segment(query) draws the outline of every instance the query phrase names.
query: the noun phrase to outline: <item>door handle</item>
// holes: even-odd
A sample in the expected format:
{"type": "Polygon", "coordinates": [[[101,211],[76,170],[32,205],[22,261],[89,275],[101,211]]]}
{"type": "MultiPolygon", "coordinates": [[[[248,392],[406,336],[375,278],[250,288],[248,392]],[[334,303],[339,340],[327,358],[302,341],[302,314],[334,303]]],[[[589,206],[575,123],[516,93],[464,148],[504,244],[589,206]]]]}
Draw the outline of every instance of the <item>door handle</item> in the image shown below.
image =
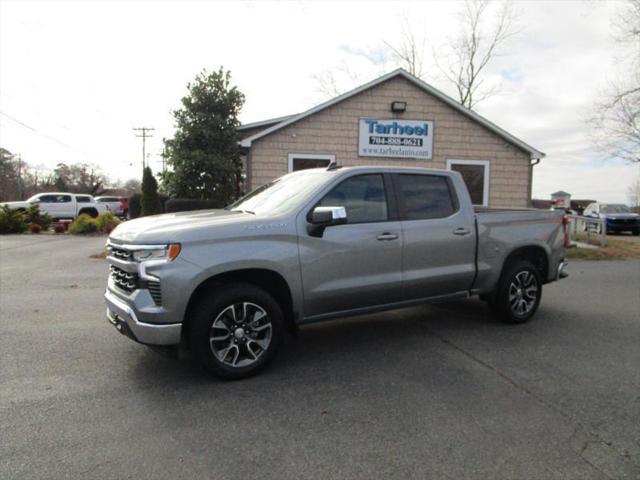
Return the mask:
{"type": "Polygon", "coordinates": [[[387,241],[394,240],[398,238],[398,236],[399,235],[388,232],[384,232],[386,233],[381,234],[376,237],[378,241],[387,241]]]}
{"type": "Polygon", "coordinates": [[[464,227],[461,227],[457,228],[453,231],[454,235],[461,235],[461,236],[470,234],[471,233],[470,229],[464,227]]]}

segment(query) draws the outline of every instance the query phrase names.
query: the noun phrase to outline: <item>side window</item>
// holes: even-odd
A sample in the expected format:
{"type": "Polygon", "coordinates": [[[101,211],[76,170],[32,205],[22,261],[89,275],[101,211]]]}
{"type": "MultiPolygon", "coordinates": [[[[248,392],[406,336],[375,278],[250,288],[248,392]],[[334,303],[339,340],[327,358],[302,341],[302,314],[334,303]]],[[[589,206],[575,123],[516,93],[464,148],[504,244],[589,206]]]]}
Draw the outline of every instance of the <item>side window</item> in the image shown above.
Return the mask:
{"type": "Polygon", "coordinates": [[[79,203],[89,203],[90,201],[90,197],[86,196],[76,196],[76,201],[79,203]]]}
{"type": "Polygon", "coordinates": [[[72,201],[71,196],[67,195],[58,195],[56,201],[59,203],[67,203],[72,201]]]}
{"type": "Polygon", "coordinates": [[[383,178],[382,174],[368,174],[351,177],[345,180],[334,188],[319,202],[318,206],[344,206],[347,213],[347,221],[349,224],[358,223],[368,223],[386,221],[388,217],[387,204],[383,178]]]}
{"type": "Polygon", "coordinates": [[[56,197],[53,195],[42,195],[38,197],[39,202],[42,203],[55,203],[56,201],[56,197]]]}
{"type": "Polygon", "coordinates": [[[451,191],[446,177],[434,175],[400,174],[397,177],[398,193],[401,204],[401,210],[404,220],[413,220],[442,218],[450,216],[457,210],[457,206],[451,191]]]}

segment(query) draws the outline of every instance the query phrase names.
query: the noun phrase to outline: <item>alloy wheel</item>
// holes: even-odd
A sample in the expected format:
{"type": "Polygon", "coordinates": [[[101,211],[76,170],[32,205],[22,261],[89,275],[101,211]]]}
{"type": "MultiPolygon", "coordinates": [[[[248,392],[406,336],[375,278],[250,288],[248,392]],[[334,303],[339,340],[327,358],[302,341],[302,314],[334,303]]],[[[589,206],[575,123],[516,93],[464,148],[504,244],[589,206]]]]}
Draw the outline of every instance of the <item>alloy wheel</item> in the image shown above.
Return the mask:
{"type": "Polygon", "coordinates": [[[523,270],[515,275],[509,285],[508,292],[509,303],[513,312],[521,316],[530,312],[535,306],[538,295],[538,283],[534,274],[527,270],[523,270]]]}

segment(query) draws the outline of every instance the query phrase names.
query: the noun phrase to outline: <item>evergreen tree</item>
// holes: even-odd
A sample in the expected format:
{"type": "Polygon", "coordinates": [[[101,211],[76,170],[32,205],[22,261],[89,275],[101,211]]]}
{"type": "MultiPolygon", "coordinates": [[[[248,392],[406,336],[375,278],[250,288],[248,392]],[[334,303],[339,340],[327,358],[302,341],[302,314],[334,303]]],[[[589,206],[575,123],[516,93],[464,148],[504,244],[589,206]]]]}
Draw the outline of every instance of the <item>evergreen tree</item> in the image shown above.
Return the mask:
{"type": "Polygon", "coordinates": [[[222,68],[211,73],[204,71],[197,76],[194,82],[188,85],[188,95],[182,99],[182,108],[173,112],[177,128],[174,138],[165,141],[167,160],[170,170],[162,174],[163,188],[172,197],[203,199],[212,200],[220,208],[230,203],[239,196],[242,177],[241,151],[238,143],[240,139],[237,130],[240,123],[237,117],[244,103],[244,95],[234,86],[230,84],[231,74],[222,68]]]}
{"type": "Polygon", "coordinates": [[[158,193],[158,184],[149,166],[145,167],[143,172],[141,206],[141,216],[146,216],[161,213],[161,208],[158,193]]]}

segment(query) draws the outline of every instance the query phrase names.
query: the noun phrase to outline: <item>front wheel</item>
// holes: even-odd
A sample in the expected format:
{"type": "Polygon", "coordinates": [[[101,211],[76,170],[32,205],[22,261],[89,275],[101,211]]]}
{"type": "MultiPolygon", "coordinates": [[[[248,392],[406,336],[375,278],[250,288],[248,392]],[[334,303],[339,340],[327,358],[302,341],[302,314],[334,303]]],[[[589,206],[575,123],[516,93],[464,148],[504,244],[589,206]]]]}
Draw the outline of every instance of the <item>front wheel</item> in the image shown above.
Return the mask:
{"type": "Polygon", "coordinates": [[[193,354],[205,369],[216,376],[227,379],[240,379],[256,374],[273,358],[283,337],[283,316],[281,308],[271,295],[260,288],[247,284],[235,284],[213,290],[212,295],[202,300],[195,308],[189,333],[189,343],[193,354]]]}
{"type": "Polygon", "coordinates": [[[520,260],[508,267],[500,279],[497,293],[490,303],[491,308],[501,320],[507,323],[523,323],[528,321],[537,311],[542,295],[542,279],[539,271],[530,261],[520,260]]]}

